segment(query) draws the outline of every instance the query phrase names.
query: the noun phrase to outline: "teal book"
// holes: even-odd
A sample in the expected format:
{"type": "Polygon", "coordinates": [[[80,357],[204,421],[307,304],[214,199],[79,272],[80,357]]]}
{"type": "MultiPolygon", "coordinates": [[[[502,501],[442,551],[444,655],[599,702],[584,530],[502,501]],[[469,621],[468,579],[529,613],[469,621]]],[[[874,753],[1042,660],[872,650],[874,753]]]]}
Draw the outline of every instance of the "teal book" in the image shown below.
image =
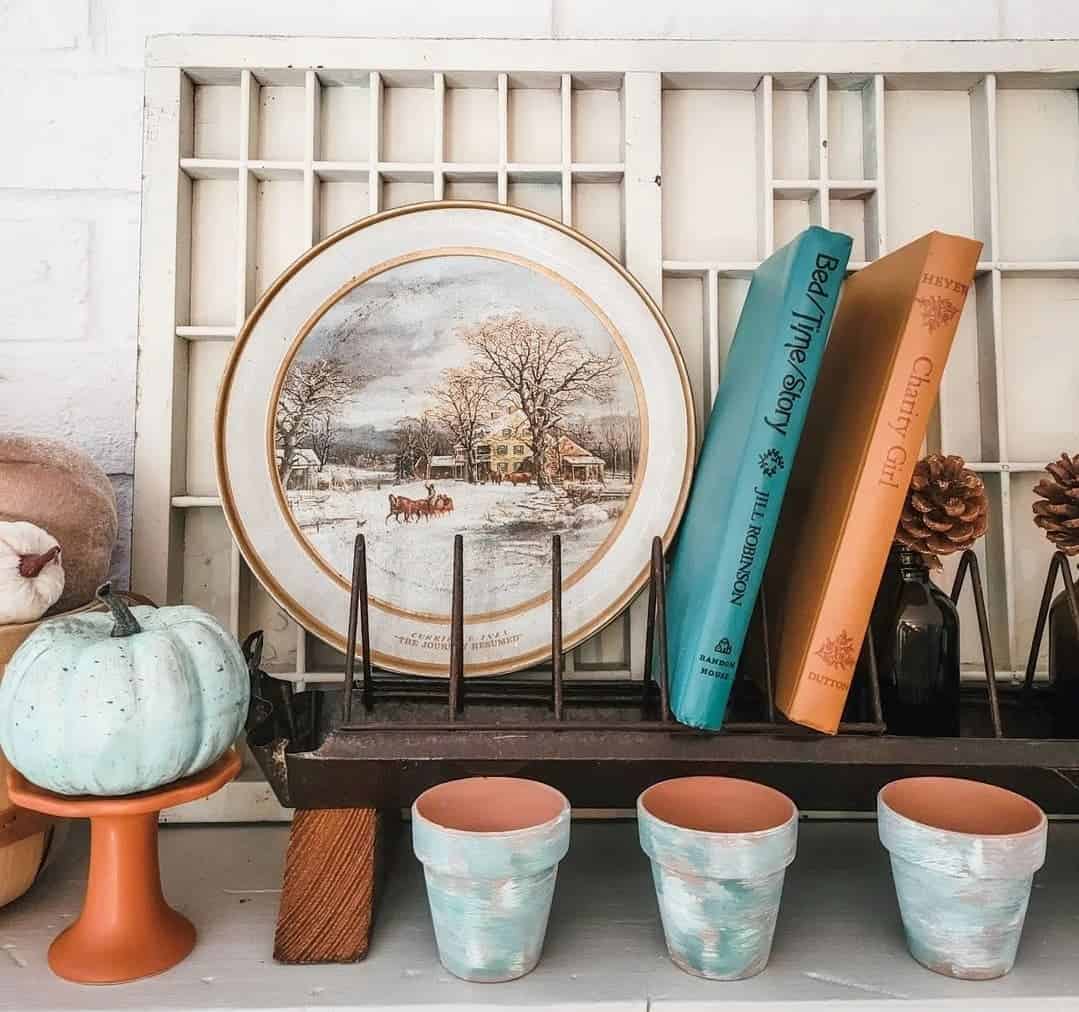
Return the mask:
{"type": "Polygon", "coordinates": [[[691,726],[713,730],[721,727],[773,538],[775,528],[851,250],[851,237],[813,226],[764,261],[753,275],[706,431],[687,506],[673,553],[667,586],[670,704],[676,719],[691,726]]]}

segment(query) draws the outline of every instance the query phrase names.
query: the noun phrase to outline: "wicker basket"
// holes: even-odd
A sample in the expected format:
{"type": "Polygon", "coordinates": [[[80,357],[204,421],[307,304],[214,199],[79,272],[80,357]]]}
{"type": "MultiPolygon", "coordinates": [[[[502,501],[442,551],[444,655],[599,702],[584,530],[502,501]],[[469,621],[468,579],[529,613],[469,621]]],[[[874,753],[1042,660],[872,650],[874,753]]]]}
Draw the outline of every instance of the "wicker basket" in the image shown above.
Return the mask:
{"type": "MultiPolygon", "coordinates": [[[[66,827],[53,819],[12,805],[8,798],[7,775],[10,765],[0,752],[0,908],[27,891],[43,868],[47,858],[55,852],[59,836],[66,827]]],[[[0,679],[7,663],[18,647],[44,620],[28,623],[0,626],[0,679]]],[[[64,614],[70,615],[97,607],[95,602],[64,614]]]]}

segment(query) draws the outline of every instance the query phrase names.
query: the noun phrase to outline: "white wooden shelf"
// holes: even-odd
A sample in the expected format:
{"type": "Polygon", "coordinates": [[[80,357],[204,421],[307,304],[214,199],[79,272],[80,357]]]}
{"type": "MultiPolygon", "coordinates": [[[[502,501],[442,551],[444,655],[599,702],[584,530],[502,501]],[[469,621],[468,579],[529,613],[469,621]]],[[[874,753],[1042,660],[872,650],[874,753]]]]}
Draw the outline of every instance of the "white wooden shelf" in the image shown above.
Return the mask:
{"type": "Polygon", "coordinates": [[[999,262],[994,266],[1005,276],[1039,276],[1051,278],[1079,278],[1079,260],[1061,260],[1059,261],[1031,262],[999,262]]]}
{"type": "MultiPolygon", "coordinates": [[[[891,43],[770,43],[165,37],[153,40],[148,57],[133,585],[157,600],[185,600],[213,611],[238,635],[263,627],[269,667],[305,684],[307,671],[340,668],[340,657],[303,633],[252,578],[231,542],[218,505],[212,446],[216,391],[236,334],[260,295],[295,257],[334,231],[372,212],[426,199],[480,199],[528,207],[577,227],[620,258],[662,304],[685,357],[701,424],[713,400],[751,273],[762,259],[812,222],[853,234],[852,271],[933,227],[973,235],[985,244],[927,440],[929,447],[962,454],[986,475],[993,522],[981,547],[997,663],[1005,674],[1023,668],[1050,546],[1030,521],[1031,489],[1044,462],[1078,445],[1079,221],[1079,42],[891,43]]],[[[571,656],[571,668],[639,674],[643,667],[643,610],[640,603],[571,656]]],[[[964,599],[962,657],[969,666],[981,657],[972,608],[964,599]]]]}
{"type": "Polygon", "coordinates": [[[232,326],[177,326],[176,331],[176,336],[189,341],[234,341],[237,333],[237,328],[232,326]]]}
{"type": "Polygon", "coordinates": [[[238,177],[240,166],[238,161],[231,159],[205,158],[182,158],[179,163],[183,172],[192,179],[229,179],[235,181],[238,177]]]}
{"type": "Polygon", "coordinates": [[[771,961],[763,974],[742,982],[709,982],[679,972],[665,953],[648,865],[639,847],[633,822],[604,824],[574,824],[569,854],[561,864],[543,958],[534,973],[509,984],[475,985],[452,978],[438,963],[421,873],[404,830],[379,910],[370,954],[364,962],[350,965],[284,966],[273,963],[271,955],[287,829],[283,827],[165,827],[160,834],[161,861],[165,896],[197,924],[199,943],[187,960],[161,976],[110,988],[81,988],[53,977],[45,964],[48,942],[79,910],[85,875],[85,835],[82,825],[34,891],[4,911],[0,1008],[30,1012],[233,1010],[476,1009],[480,1008],[577,1009],[594,1006],[621,1012],[671,1012],[712,1008],[745,1012],[816,1008],[855,1012],[895,1008],[900,1001],[920,1012],[956,1009],[1074,1009],[1079,986],[1079,966],[1074,957],[1075,898],[1079,893],[1079,874],[1072,856],[1079,845],[1079,825],[1052,824],[1046,867],[1037,875],[1015,970],[999,981],[964,982],[934,974],[910,959],[904,944],[886,855],[877,840],[874,822],[802,824],[797,857],[788,872],[771,961]]]}
{"type": "Polygon", "coordinates": [[[172,502],[173,507],[184,509],[197,508],[222,508],[221,500],[219,496],[214,495],[200,496],[178,495],[173,497],[172,502]]]}

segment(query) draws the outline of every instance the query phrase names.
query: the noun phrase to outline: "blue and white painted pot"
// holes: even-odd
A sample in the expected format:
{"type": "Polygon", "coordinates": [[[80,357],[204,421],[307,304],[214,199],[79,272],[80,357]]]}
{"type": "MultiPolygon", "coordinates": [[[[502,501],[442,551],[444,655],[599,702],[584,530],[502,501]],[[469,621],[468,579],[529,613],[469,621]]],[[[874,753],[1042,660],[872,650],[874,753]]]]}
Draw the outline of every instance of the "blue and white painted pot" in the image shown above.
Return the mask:
{"type": "Polygon", "coordinates": [[[767,786],[731,778],[700,776],[663,781],[642,793],[637,803],[640,844],[650,860],[668,950],[673,961],[685,971],[718,981],[744,978],[761,972],[769,959],[786,868],[795,859],[798,813],[791,799],[767,786]]]}
{"type": "Polygon", "coordinates": [[[536,781],[504,777],[475,777],[444,783],[423,793],[412,806],[413,847],[424,868],[429,904],[442,965],[454,975],[472,982],[512,981],[536,967],[542,949],[559,863],[568,851],[570,832],[570,804],[560,792],[536,781]]]}
{"type": "Polygon", "coordinates": [[[881,842],[889,852],[901,916],[911,956],[928,968],[939,973],[963,979],[989,979],[1005,975],[1014,964],[1035,871],[1044,864],[1048,820],[1038,806],[1020,795],[988,784],[956,778],[924,777],[898,780],[886,785],[878,794],[878,827],[881,842]]]}

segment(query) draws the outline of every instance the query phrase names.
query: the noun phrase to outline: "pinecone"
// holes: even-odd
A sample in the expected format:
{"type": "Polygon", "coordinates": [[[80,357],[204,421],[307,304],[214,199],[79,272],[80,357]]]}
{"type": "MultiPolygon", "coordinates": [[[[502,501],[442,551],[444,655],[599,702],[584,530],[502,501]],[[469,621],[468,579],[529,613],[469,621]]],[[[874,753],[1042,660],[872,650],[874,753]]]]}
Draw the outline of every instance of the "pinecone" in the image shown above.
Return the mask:
{"type": "Polygon", "coordinates": [[[940,556],[969,548],[986,532],[988,507],[983,481],[977,474],[966,468],[964,458],[953,455],[931,454],[916,464],[895,536],[897,543],[922,554],[931,569],[941,569],[940,556]]]}
{"type": "Polygon", "coordinates": [[[1033,504],[1034,521],[1058,550],[1069,556],[1079,554],[1079,454],[1071,456],[1063,452],[1059,460],[1046,464],[1046,470],[1051,477],[1041,479],[1034,487],[1033,492],[1040,497],[1033,504]]]}

